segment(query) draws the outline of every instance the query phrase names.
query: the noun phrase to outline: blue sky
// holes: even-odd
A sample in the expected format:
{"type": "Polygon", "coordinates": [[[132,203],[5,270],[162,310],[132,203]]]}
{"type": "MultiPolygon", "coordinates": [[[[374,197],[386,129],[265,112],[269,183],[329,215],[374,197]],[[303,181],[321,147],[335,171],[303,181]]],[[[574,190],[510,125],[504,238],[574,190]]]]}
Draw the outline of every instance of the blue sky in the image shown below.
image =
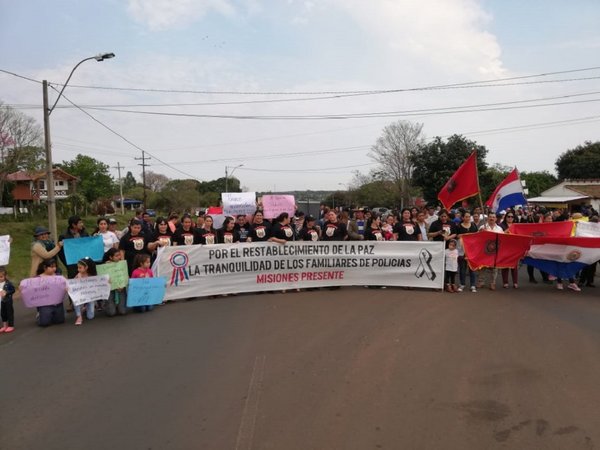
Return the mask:
{"type": "MultiPolygon", "coordinates": [[[[400,119],[424,123],[425,138],[461,133],[489,148],[488,161],[525,170],[554,170],[554,162],[561,153],[588,140],[600,140],[599,114],[600,69],[529,80],[536,81],[562,78],[593,78],[578,81],[400,93],[320,100],[224,105],[168,106],[164,104],[218,103],[314,97],[293,93],[398,89],[495,79],[600,66],[598,59],[600,3],[590,0],[561,1],[467,0],[424,1],[362,0],[180,0],[16,1],[0,0],[0,41],[3,47],[0,68],[36,79],[62,84],[77,61],[100,52],[113,51],[118,57],[101,63],[86,62],[78,69],[64,95],[80,106],[117,105],[156,105],[128,109],[179,114],[304,116],[411,110],[513,101],[585,94],[552,102],[587,101],[547,107],[466,113],[332,120],[248,120],[208,117],[156,116],[90,109],[86,111],[155,157],[150,170],[175,178],[214,179],[224,175],[226,166],[244,165],[234,172],[248,190],[339,189],[351,183],[353,169],[366,173],[375,166],[367,154],[385,125],[400,119]],[[86,89],[76,86],[94,86],[214,92],[196,93],[86,89]],[[568,121],[586,117],[594,118],[574,124],[568,121]],[[548,124],[543,127],[516,128],[532,124],[548,124]],[[506,127],[502,132],[480,133],[506,127]]],[[[115,136],[61,99],[51,118],[54,161],[71,160],[78,153],[89,154],[114,167],[118,162],[139,177],[138,150],[115,136]]],[[[41,121],[41,86],[0,72],[0,99],[41,121]]]]}

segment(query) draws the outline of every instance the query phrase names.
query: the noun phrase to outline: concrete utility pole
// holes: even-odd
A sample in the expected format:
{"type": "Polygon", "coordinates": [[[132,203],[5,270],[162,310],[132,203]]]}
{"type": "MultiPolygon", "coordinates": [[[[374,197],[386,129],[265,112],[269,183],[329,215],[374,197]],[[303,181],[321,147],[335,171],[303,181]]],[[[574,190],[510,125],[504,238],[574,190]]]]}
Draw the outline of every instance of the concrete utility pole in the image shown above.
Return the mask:
{"type": "Polygon", "coordinates": [[[144,209],[148,208],[147,207],[147,190],[146,181],[145,168],[150,165],[145,162],[147,160],[151,159],[151,157],[145,157],[145,151],[142,150],[142,157],[140,158],[133,158],[136,160],[141,160],[142,162],[143,163],[137,165],[143,166],[142,167],[143,187],[143,201],[144,209]]]}
{"type": "Polygon", "coordinates": [[[118,170],[118,174],[120,190],[120,196],[121,214],[124,215],[124,206],[123,185],[123,180],[121,176],[121,168],[123,168],[124,167],[119,165],[121,164],[118,162],[116,167],[112,167],[117,169],[118,170]]]}
{"type": "Polygon", "coordinates": [[[92,57],[85,58],[75,65],[57,97],[53,105],[49,108],[48,95],[48,82],[44,79],[42,83],[43,93],[43,116],[46,163],[46,179],[47,197],[46,201],[48,214],[49,228],[52,237],[56,240],[58,239],[54,180],[53,173],[52,150],[51,146],[50,125],[50,116],[56,106],[76,69],[83,63],[89,60],[103,61],[115,57],[115,53],[102,53],[92,57]]]}

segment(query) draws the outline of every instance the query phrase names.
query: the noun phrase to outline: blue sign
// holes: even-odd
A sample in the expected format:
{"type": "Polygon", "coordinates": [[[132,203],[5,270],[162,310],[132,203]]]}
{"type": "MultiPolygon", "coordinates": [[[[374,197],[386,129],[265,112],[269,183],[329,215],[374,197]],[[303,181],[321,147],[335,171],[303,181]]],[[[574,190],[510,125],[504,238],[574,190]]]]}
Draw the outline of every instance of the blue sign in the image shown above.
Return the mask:
{"type": "Polygon", "coordinates": [[[104,254],[104,245],[102,236],[96,236],[92,237],[88,237],[65,239],[62,241],[67,265],[72,265],[77,263],[82,258],[88,257],[97,262],[101,262],[104,254]]]}
{"type": "Polygon", "coordinates": [[[127,295],[127,306],[130,307],[161,304],[165,296],[167,279],[164,277],[158,277],[154,278],[130,278],[129,281],[127,295]]]}

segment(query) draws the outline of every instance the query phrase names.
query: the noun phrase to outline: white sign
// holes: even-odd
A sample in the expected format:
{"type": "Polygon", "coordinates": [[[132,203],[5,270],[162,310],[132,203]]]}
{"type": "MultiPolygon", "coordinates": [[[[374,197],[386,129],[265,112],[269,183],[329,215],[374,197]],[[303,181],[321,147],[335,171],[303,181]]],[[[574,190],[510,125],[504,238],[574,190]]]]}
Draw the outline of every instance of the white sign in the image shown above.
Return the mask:
{"type": "Polygon", "coordinates": [[[243,192],[239,193],[221,193],[223,208],[223,214],[231,216],[236,216],[241,214],[246,215],[252,215],[256,210],[256,197],[255,192],[243,192]]]}
{"type": "Polygon", "coordinates": [[[348,286],[357,285],[422,287],[439,289],[443,288],[444,268],[444,245],[440,242],[388,242],[364,241],[322,242],[297,241],[278,244],[269,242],[196,246],[165,247],[159,254],[155,263],[156,275],[167,277],[166,300],[235,293],[332,286],[348,286]]]}
{"type": "Polygon", "coordinates": [[[296,209],[295,204],[295,199],[293,195],[262,195],[262,202],[265,219],[271,219],[278,217],[280,213],[287,212],[293,218],[296,209]]]}
{"type": "Polygon", "coordinates": [[[579,237],[600,237],[600,223],[588,222],[578,221],[580,222],[576,222],[576,230],[575,235],[579,237]]]}
{"type": "Polygon", "coordinates": [[[10,254],[10,236],[8,235],[4,235],[0,236],[0,265],[7,265],[9,264],[10,254]]]}
{"type": "Polygon", "coordinates": [[[87,303],[98,300],[104,300],[108,299],[110,292],[110,283],[108,275],[102,275],[98,276],[92,276],[83,278],[67,279],[67,289],[74,305],[78,306],[87,303]]]}

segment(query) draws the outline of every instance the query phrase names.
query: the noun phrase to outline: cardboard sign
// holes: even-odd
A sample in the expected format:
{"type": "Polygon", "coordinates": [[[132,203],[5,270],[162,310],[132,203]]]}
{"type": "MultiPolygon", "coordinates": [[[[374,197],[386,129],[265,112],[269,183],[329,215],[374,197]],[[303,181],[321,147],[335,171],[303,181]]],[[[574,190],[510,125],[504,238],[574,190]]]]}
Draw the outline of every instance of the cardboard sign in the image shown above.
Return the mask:
{"type": "Polygon", "coordinates": [[[97,262],[102,261],[104,253],[104,245],[102,236],[96,236],[92,237],[88,237],[69,239],[64,239],[63,242],[65,257],[67,264],[70,265],[76,264],[82,258],[88,257],[97,262]]]}
{"type": "Polygon", "coordinates": [[[10,256],[10,236],[8,235],[4,235],[0,236],[0,265],[7,265],[9,264],[10,256]]]}
{"type": "Polygon", "coordinates": [[[104,300],[108,299],[110,292],[110,284],[108,275],[102,275],[100,276],[95,276],[71,279],[67,280],[68,290],[69,295],[76,306],[98,300],[104,300]]]}
{"type": "Polygon", "coordinates": [[[29,308],[33,308],[42,306],[55,305],[63,302],[67,287],[67,282],[65,278],[57,275],[58,276],[42,276],[24,279],[20,283],[19,287],[24,305],[29,308]]]}
{"type": "Polygon", "coordinates": [[[105,275],[109,276],[110,282],[111,290],[119,289],[127,287],[129,278],[128,273],[128,269],[127,262],[123,260],[118,262],[108,262],[104,264],[97,266],[97,271],[98,275],[105,275]]]}
{"type": "Polygon", "coordinates": [[[223,193],[221,194],[223,206],[223,214],[231,216],[254,214],[256,207],[256,196],[254,192],[243,192],[239,193],[223,193]]]}
{"type": "Polygon", "coordinates": [[[161,304],[165,296],[167,279],[163,277],[156,277],[154,278],[133,278],[129,280],[127,303],[127,306],[131,307],[161,304]]]}
{"type": "Polygon", "coordinates": [[[294,216],[296,209],[294,195],[262,195],[262,201],[264,214],[264,218],[271,219],[278,217],[280,213],[287,212],[291,218],[294,216]]]}

